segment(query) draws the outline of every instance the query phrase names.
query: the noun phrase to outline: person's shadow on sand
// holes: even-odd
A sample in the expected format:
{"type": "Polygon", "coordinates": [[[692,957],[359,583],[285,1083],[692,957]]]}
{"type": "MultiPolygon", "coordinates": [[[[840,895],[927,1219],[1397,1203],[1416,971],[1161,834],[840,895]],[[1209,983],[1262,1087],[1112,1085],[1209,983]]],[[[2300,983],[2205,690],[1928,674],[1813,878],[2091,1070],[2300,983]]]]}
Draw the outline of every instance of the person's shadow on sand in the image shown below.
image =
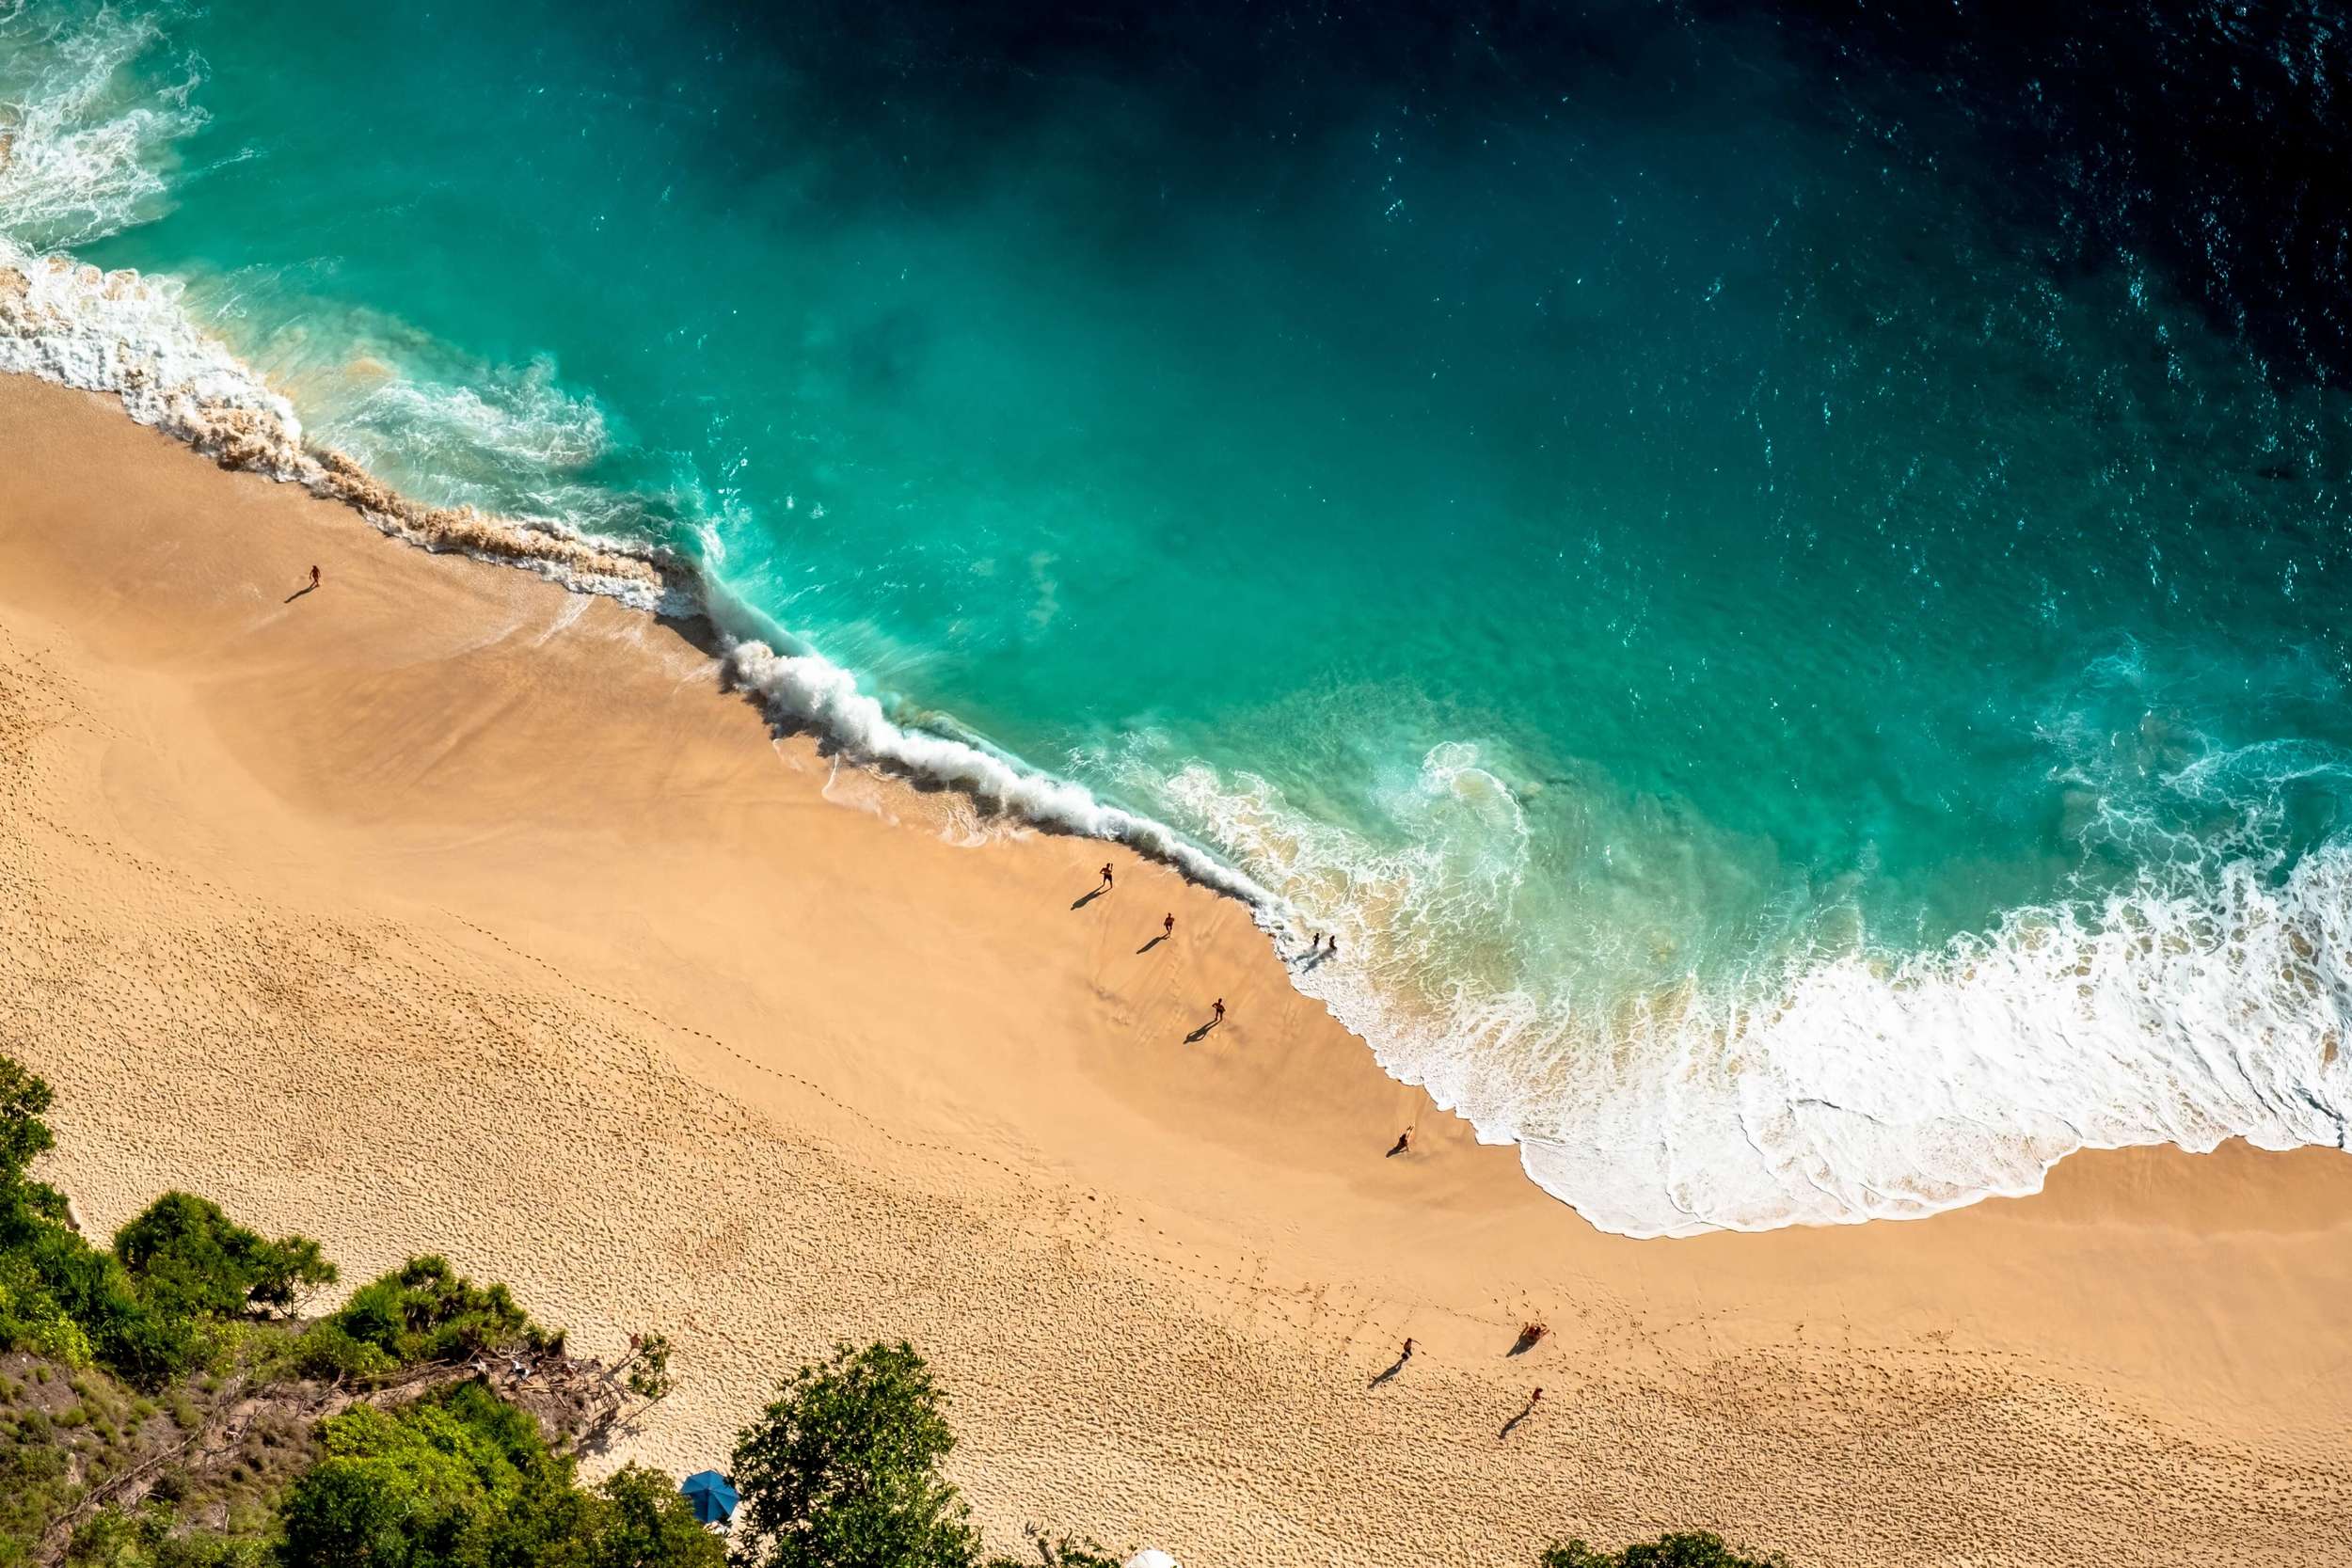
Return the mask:
{"type": "Polygon", "coordinates": [[[1168,939],[1164,935],[1154,937],[1136,950],[1138,955],[1150,952],[1168,939]]]}
{"type": "Polygon", "coordinates": [[[1499,1441],[1507,1440],[1515,1430],[1534,1413],[1539,1402],[1532,1397],[1527,1406],[1503,1425],[1499,1433],[1499,1441]]]}
{"type": "Polygon", "coordinates": [[[1400,1355],[1391,1366],[1372,1379],[1368,1386],[1375,1389],[1384,1386],[1399,1375],[1410,1359],[1409,1354],[1400,1355]]]}
{"type": "Polygon", "coordinates": [[[1185,1037],[1185,1044],[1197,1043],[1219,1026],[1221,1020],[1214,1019],[1200,1026],[1185,1037]]]}
{"type": "Polygon", "coordinates": [[[1073,911],[1083,909],[1109,891],[1107,887],[1100,885],[1075,901],[1070,906],[1073,911]]]}
{"type": "Polygon", "coordinates": [[[299,588],[280,603],[290,604],[300,598],[317,591],[319,584],[311,583],[299,588]]]}

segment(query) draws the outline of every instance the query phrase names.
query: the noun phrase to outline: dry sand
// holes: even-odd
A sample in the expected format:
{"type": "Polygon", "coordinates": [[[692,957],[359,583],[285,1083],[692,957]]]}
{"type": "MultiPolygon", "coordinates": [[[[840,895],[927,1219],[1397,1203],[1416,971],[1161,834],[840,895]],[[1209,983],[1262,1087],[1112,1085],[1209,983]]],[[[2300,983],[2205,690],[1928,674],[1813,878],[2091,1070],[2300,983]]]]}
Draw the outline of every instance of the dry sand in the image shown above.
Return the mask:
{"type": "Polygon", "coordinates": [[[2334,1151],[2095,1154],[2067,1161],[2043,1195],[1905,1224],[1640,1243],[1595,1233],[1295,995],[1242,910],[1096,842],[979,831],[959,800],[833,767],[806,738],[778,740],[680,631],[510,571],[391,544],[334,505],[208,465],[83,393],[0,379],[0,1044],[57,1085],[56,1176],[105,1228],[171,1184],[206,1191],[252,1224],[314,1232],[358,1278],[427,1248],[514,1288],[593,1352],[645,1327],[674,1334],[682,1386],[626,1450],[676,1469],[712,1464],[778,1376],[836,1338],[909,1337],[954,1394],[958,1476],[1000,1546],[1033,1520],[1213,1564],[1530,1563],[1545,1542],[1701,1526],[1819,1564],[2341,1563],[2352,1558],[2352,1161],[2334,1151]],[[1116,892],[1073,909],[1106,857],[1120,867],[1116,892]],[[1527,1318],[1555,1332],[1528,1355],[1506,1354],[1527,1318]],[[1225,1028],[1186,1043],[1218,994],[1234,1009],[1225,1028]],[[1422,1349],[1399,1377],[1372,1387],[1407,1334],[1422,1349]],[[1547,1397],[1505,1443],[1497,1434],[1539,1383],[1547,1397]],[[1140,952],[1171,910],[1176,940],[1140,952]],[[326,586],[289,601],[315,561],[326,586]]]}

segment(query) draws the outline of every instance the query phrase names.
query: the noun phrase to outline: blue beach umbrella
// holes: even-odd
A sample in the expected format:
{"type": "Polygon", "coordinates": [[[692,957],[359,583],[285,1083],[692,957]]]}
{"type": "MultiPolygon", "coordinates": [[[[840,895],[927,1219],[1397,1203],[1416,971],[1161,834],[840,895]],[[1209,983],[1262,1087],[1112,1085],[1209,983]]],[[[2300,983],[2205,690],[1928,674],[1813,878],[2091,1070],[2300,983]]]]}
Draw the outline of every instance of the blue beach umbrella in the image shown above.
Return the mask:
{"type": "Polygon", "coordinates": [[[730,1519],[738,1505],[738,1494],[726,1478],[715,1471],[707,1470],[687,1478],[680,1490],[692,1505],[698,1520],[706,1524],[725,1522],[730,1519]]]}

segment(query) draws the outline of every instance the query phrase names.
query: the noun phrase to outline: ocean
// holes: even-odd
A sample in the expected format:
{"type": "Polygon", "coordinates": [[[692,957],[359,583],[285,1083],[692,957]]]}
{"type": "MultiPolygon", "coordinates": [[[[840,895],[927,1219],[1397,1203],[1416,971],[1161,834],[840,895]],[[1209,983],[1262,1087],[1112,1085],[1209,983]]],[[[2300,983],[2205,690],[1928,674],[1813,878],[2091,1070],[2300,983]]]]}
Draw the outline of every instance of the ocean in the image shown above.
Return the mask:
{"type": "Polygon", "coordinates": [[[0,0],[0,261],[33,279],[0,313],[0,366],[123,391],[135,415],[185,432],[245,409],[275,433],[247,460],[294,474],[302,446],[343,451],[406,496],[661,561],[663,589],[576,576],[662,609],[710,610],[746,683],[868,758],[969,787],[990,814],[1125,838],[1255,902],[1306,991],[1599,1227],[1639,1237],[1911,1216],[2034,1187],[2079,1147],[2345,1144],[2352,1024],[2352,149],[2340,122],[2352,34],[2332,8],[1962,6],[1911,16],[1838,6],[1248,4],[1134,8],[898,0],[730,8],[687,0],[392,8],[326,0],[0,0]],[[1338,958],[1301,958],[1309,931],[1337,934],[1338,958]]]}

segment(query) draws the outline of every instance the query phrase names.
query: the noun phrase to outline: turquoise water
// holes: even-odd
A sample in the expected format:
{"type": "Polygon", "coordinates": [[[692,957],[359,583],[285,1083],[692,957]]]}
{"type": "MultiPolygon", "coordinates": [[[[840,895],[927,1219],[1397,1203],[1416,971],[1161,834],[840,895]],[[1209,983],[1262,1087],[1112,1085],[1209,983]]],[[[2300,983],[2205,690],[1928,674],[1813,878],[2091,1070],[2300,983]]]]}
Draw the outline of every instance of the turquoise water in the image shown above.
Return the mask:
{"type": "Polygon", "coordinates": [[[669,547],[698,562],[742,628],[787,628],[917,730],[975,737],[1184,832],[1283,901],[1270,922],[1342,932],[1344,958],[1299,973],[1402,1075],[1527,1147],[1531,1173],[1602,1224],[1639,1234],[1911,1213],[2031,1184],[2080,1143],[2343,1142],[2352,911],[2346,402],[2328,336],[2343,277],[2304,277],[2312,309],[2231,248],[2220,203],[2169,212],[2156,174],[2103,183],[2115,145],[2070,145],[2040,77],[1932,72],[1886,39],[1632,5],[1543,21],[1270,8],[1120,21],[994,8],[801,6],[760,19],[692,4],[409,8],[0,5],[0,228],[17,246],[184,282],[178,309],[292,401],[308,431],[419,497],[669,547]]]}

